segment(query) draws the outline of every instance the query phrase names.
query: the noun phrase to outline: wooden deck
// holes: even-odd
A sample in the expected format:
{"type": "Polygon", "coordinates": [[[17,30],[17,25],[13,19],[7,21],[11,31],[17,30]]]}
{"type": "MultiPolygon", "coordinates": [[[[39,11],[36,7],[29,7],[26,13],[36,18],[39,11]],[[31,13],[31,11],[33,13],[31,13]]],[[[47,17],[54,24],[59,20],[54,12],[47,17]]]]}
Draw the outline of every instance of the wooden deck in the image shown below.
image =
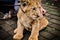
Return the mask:
{"type": "MultiPolygon", "coordinates": [[[[42,6],[47,10],[46,17],[49,21],[49,24],[44,30],[40,31],[39,36],[39,40],[60,40],[60,8],[50,5],[47,3],[43,3],[42,6]]],[[[13,18],[6,20],[0,20],[0,40],[13,40],[13,37],[14,33],[13,32],[16,27],[16,17],[13,17],[13,18]]],[[[24,33],[24,38],[21,40],[27,40],[30,34],[30,32],[26,31],[24,33]]]]}

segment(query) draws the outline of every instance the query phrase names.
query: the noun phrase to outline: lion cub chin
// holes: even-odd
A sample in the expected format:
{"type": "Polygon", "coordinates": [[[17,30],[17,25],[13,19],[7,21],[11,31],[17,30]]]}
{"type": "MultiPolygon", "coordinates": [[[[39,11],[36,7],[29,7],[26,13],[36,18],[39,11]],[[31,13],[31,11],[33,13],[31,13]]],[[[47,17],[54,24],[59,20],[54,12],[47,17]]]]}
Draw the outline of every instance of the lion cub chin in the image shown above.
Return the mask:
{"type": "Polygon", "coordinates": [[[14,33],[16,33],[13,38],[16,39],[17,39],[21,40],[23,37],[23,31],[24,29],[29,30],[31,30],[31,34],[29,38],[27,39],[30,40],[38,40],[39,32],[41,30],[47,26],[48,22],[48,20],[41,14],[43,13],[40,13],[41,4],[40,6],[41,2],[41,0],[20,0],[20,6],[19,10],[17,14],[18,21],[17,22],[17,27],[14,31],[14,33]]]}

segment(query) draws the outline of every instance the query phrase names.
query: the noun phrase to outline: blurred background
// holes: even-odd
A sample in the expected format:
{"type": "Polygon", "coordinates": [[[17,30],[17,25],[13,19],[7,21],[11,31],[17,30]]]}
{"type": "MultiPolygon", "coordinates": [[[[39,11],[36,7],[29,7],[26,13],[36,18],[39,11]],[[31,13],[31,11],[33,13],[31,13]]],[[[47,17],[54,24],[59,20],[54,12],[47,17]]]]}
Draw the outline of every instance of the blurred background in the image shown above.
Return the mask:
{"type": "MultiPolygon", "coordinates": [[[[49,22],[48,26],[44,29],[40,31],[39,36],[39,40],[60,40],[60,0],[42,0],[42,6],[46,11],[46,15],[45,15],[49,22]]],[[[15,16],[10,19],[5,20],[1,19],[4,15],[5,13],[9,12],[10,9],[17,10],[16,8],[21,5],[19,5],[19,0],[16,2],[15,1],[17,0],[0,0],[0,40],[13,40],[13,37],[14,33],[13,32],[16,27],[17,21],[17,17],[15,16]],[[15,6],[18,5],[17,7],[15,6]]],[[[24,36],[22,40],[27,40],[30,34],[30,32],[25,30],[24,31],[24,36]]]]}

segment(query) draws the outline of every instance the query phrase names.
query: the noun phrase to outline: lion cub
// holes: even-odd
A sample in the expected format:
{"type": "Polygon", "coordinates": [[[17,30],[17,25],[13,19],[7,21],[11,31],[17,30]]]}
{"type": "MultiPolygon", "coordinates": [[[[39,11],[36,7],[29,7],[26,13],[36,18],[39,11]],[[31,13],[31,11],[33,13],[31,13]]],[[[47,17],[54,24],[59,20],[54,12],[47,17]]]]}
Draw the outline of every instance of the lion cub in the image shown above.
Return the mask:
{"type": "Polygon", "coordinates": [[[40,6],[41,2],[41,0],[20,0],[20,6],[19,10],[17,14],[18,21],[17,22],[17,27],[14,31],[14,33],[16,33],[13,38],[16,39],[17,39],[21,40],[23,36],[23,31],[24,29],[32,31],[31,32],[31,34],[28,40],[38,40],[39,31],[46,27],[48,23],[47,19],[41,14],[43,13],[40,13],[41,4],[40,6]]]}

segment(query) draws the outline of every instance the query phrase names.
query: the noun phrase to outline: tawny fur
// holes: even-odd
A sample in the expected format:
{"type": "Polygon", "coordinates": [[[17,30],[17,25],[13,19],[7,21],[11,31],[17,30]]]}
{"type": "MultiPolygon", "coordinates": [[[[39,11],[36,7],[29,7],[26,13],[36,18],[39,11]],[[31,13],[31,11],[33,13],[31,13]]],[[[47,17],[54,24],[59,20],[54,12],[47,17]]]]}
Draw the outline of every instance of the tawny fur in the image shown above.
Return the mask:
{"type": "Polygon", "coordinates": [[[48,21],[42,14],[41,12],[40,14],[40,10],[41,6],[40,4],[41,0],[20,0],[20,4],[21,2],[20,6],[21,5],[17,14],[18,21],[17,22],[17,27],[15,31],[13,32],[16,33],[13,38],[16,39],[20,39],[21,40],[23,36],[23,30],[25,29],[30,30],[28,29],[32,29],[31,32],[31,34],[28,40],[38,40],[39,31],[46,27],[48,23],[48,21]]]}

